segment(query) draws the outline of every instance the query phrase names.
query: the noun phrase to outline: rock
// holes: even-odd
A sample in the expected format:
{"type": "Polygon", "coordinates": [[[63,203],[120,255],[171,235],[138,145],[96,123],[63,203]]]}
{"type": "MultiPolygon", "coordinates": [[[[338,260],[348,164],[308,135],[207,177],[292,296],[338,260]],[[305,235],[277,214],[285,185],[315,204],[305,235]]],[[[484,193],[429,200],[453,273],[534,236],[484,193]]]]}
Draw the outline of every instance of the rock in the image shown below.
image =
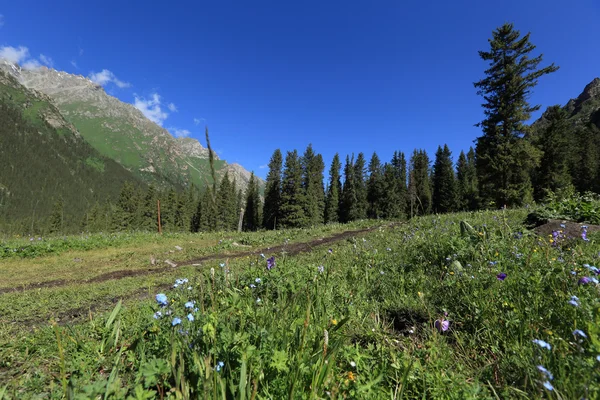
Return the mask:
{"type": "Polygon", "coordinates": [[[167,260],[164,261],[165,263],[174,268],[177,267],[177,264],[172,261],[167,259],[167,260]]]}
{"type": "Polygon", "coordinates": [[[179,251],[182,251],[183,249],[183,248],[179,246],[175,246],[175,249],[179,251]]]}

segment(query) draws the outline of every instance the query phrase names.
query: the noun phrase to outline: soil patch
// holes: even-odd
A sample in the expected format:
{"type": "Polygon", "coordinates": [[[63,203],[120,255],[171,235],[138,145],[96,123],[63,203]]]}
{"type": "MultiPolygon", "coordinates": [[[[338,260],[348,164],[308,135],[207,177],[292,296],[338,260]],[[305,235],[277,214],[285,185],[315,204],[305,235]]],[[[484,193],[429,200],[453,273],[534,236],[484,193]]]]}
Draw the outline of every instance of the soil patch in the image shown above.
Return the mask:
{"type": "Polygon", "coordinates": [[[551,219],[533,229],[537,234],[543,237],[550,237],[554,231],[562,231],[562,234],[568,239],[573,239],[580,238],[583,231],[582,227],[586,225],[588,234],[595,232],[600,231],[600,226],[583,223],[579,223],[566,220],[557,220],[551,219]]]}

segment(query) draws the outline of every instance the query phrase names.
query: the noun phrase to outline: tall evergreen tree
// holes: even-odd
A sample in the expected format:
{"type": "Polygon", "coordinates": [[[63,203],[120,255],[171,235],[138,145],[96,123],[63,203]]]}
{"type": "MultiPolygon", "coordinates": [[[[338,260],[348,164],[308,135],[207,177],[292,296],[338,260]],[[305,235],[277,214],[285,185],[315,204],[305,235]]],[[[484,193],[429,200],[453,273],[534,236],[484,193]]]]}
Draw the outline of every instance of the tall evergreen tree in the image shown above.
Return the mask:
{"type": "Polygon", "coordinates": [[[559,106],[557,105],[548,108],[543,117],[548,124],[545,128],[540,130],[535,140],[536,145],[543,155],[539,166],[536,170],[534,176],[534,192],[536,200],[542,200],[549,191],[555,192],[568,187],[571,183],[571,177],[569,173],[569,139],[571,128],[567,119],[569,114],[559,106]]]}
{"type": "Polygon", "coordinates": [[[303,173],[302,182],[303,189],[305,194],[304,199],[305,203],[303,206],[308,225],[315,225],[323,223],[324,219],[325,197],[324,193],[323,180],[324,163],[321,155],[314,152],[310,143],[301,160],[303,173]]]}
{"type": "Polygon", "coordinates": [[[456,192],[456,180],[451,153],[447,145],[443,147],[439,146],[437,151],[433,169],[432,186],[433,184],[432,203],[433,211],[437,213],[448,213],[456,210],[457,197],[456,192]]]}
{"type": "Polygon", "coordinates": [[[216,230],[232,230],[236,229],[238,220],[237,218],[238,214],[236,209],[237,207],[237,192],[235,187],[235,183],[230,181],[228,172],[226,172],[222,179],[218,190],[217,199],[217,210],[218,216],[216,230]]]}
{"type": "Polygon", "coordinates": [[[277,222],[281,217],[281,213],[280,209],[281,205],[282,177],[282,164],[283,162],[281,150],[276,149],[273,154],[269,163],[269,170],[266,181],[265,192],[265,199],[263,211],[263,227],[267,229],[275,229],[277,222]]]}
{"type": "Polygon", "coordinates": [[[479,202],[478,196],[477,173],[475,163],[475,152],[471,147],[467,155],[466,155],[461,151],[457,165],[457,180],[456,184],[457,198],[457,210],[465,211],[468,210],[477,210],[479,202]]]}
{"type": "Polygon", "coordinates": [[[408,200],[407,175],[407,161],[404,153],[402,152],[395,151],[391,161],[391,166],[393,170],[396,181],[396,188],[395,186],[397,201],[397,206],[394,207],[388,217],[391,218],[401,218],[405,217],[407,208],[408,200]]]}
{"type": "Polygon", "coordinates": [[[367,195],[367,175],[366,160],[362,152],[358,154],[354,167],[354,180],[356,196],[356,206],[352,213],[352,220],[363,219],[367,217],[368,202],[367,195]]]}
{"type": "Polygon", "coordinates": [[[140,216],[140,225],[141,229],[152,232],[156,232],[157,230],[158,219],[157,218],[158,196],[154,184],[150,184],[143,198],[143,202],[140,208],[141,215],[140,216]]]}
{"type": "Polygon", "coordinates": [[[575,137],[575,151],[572,157],[573,182],[577,190],[581,192],[590,191],[594,191],[600,194],[600,129],[592,123],[577,129],[575,137]]]}
{"type": "Polygon", "coordinates": [[[134,228],[134,225],[137,209],[139,202],[137,198],[137,192],[133,183],[127,181],[123,184],[121,192],[117,203],[115,212],[113,214],[113,229],[119,231],[126,231],[134,228]]]}
{"type": "Polygon", "coordinates": [[[280,218],[282,227],[292,227],[292,228],[305,226],[307,222],[303,206],[305,204],[304,191],[302,185],[302,166],[296,150],[292,152],[288,151],[286,157],[283,175],[281,198],[281,208],[280,206],[281,216],[280,218]]]}
{"type": "Polygon", "coordinates": [[[64,222],[64,202],[62,198],[59,198],[54,204],[49,220],[49,231],[52,233],[58,233],[63,232],[64,222]]]}
{"type": "Polygon", "coordinates": [[[476,139],[477,168],[480,192],[485,203],[494,202],[496,206],[522,204],[531,200],[532,194],[530,174],[539,161],[539,153],[528,140],[529,127],[525,123],[530,117],[531,113],[539,110],[539,105],[530,105],[528,99],[539,78],[558,69],[554,64],[544,68],[538,69],[542,56],[530,58],[530,53],[536,48],[529,40],[530,33],[521,38],[520,32],[514,29],[513,25],[508,23],[494,30],[490,44],[490,51],[479,51],[481,59],[489,62],[489,68],[485,71],[486,77],[474,84],[485,101],[483,105],[485,119],[477,125],[483,129],[483,135],[476,139]]]}
{"type": "Polygon", "coordinates": [[[411,156],[409,172],[409,185],[410,207],[411,216],[427,214],[431,212],[432,198],[430,176],[430,163],[429,158],[425,150],[415,150],[411,156]]]}
{"type": "Polygon", "coordinates": [[[351,159],[347,154],[344,169],[344,180],[342,192],[342,199],[340,205],[340,218],[341,222],[349,222],[353,220],[353,216],[357,201],[356,192],[355,176],[354,161],[353,157],[351,159]]]}
{"type": "Polygon", "coordinates": [[[367,195],[368,205],[367,216],[373,219],[377,219],[382,217],[384,213],[383,206],[384,189],[383,170],[380,160],[375,151],[371,158],[368,166],[369,176],[367,183],[367,195]]]}
{"type": "Polygon", "coordinates": [[[327,190],[325,213],[325,222],[327,223],[340,221],[340,204],[342,191],[342,187],[340,174],[341,164],[339,155],[337,152],[334,156],[329,173],[329,184],[327,190]]]}
{"type": "Polygon", "coordinates": [[[261,207],[258,187],[258,183],[253,172],[252,171],[246,191],[244,216],[243,219],[243,227],[244,231],[255,231],[261,227],[261,207]]]}

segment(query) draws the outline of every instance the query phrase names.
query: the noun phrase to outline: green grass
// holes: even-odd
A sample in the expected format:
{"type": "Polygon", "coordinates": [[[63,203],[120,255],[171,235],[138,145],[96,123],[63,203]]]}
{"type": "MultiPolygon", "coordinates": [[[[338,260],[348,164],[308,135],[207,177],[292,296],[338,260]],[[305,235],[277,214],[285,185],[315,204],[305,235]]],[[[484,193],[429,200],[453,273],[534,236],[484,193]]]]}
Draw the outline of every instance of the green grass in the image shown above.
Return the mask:
{"type": "MultiPolygon", "coordinates": [[[[523,229],[524,210],[422,217],[395,227],[384,226],[372,232],[295,256],[265,253],[275,257],[276,265],[270,272],[261,256],[213,262],[200,269],[187,267],[168,273],[101,283],[2,295],[3,303],[0,313],[21,327],[17,329],[4,321],[0,335],[0,389],[6,385],[6,398],[48,397],[103,398],[350,398],[371,399],[430,398],[472,399],[519,398],[598,398],[600,394],[600,304],[595,283],[577,284],[581,276],[595,277],[586,265],[599,265],[599,235],[590,235],[590,241],[551,242],[523,229]],[[83,310],[79,323],[53,327],[43,323],[25,323],[32,316],[42,321],[77,306],[83,310]],[[536,366],[542,365],[553,373],[552,392],[543,387],[547,378],[536,366]],[[162,307],[153,299],[162,284],[169,304],[162,307]],[[442,318],[451,322],[447,331],[438,331],[434,323],[442,318]],[[532,342],[536,338],[550,343],[551,351],[532,342]],[[171,285],[182,277],[190,280],[174,289],[171,285]],[[587,337],[573,336],[575,328],[583,331],[587,337]],[[100,299],[106,300],[105,308],[95,308],[100,299]],[[571,295],[578,297],[577,307],[570,304],[571,295]],[[172,327],[174,317],[180,318],[182,323],[172,327]],[[113,309],[116,297],[125,299],[113,309]],[[498,273],[507,273],[503,281],[497,278],[498,273]],[[152,318],[157,310],[164,316],[152,318]],[[194,301],[191,309],[184,303],[194,301]]],[[[248,242],[261,242],[261,233],[247,235],[248,242]]],[[[37,259],[18,259],[33,264],[37,259]]]]}

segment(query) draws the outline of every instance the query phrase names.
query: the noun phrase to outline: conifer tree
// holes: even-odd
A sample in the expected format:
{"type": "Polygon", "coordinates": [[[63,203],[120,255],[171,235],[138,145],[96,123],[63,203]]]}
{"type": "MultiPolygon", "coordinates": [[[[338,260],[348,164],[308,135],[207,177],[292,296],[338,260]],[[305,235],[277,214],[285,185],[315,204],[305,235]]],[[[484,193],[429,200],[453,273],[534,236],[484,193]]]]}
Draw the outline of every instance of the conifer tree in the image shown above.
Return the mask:
{"type": "Polygon", "coordinates": [[[281,205],[282,177],[282,164],[283,162],[281,150],[276,149],[271,158],[269,164],[269,170],[266,181],[265,192],[265,199],[263,211],[263,222],[262,224],[265,229],[276,229],[277,221],[281,218],[281,213],[280,209],[281,205]]]}
{"type": "Polygon", "coordinates": [[[531,58],[530,53],[536,48],[529,40],[530,33],[523,36],[512,25],[507,23],[495,30],[492,34],[489,51],[479,51],[481,59],[489,62],[489,68],[485,71],[486,77],[474,84],[485,101],[483,105],[485,119],[477,125],[483,129],[483,135],[476,139],[477,168],[480,194],[486,205],[492,202],[497,207],[505,205],[519,205],[532,200],[532,190],[530,174],[539,161],[540,154],[531,144],[528,138],[529,128],[525,123],[530,117],[531,113],[539,109],[539,105],[530,105],[528,99],[539,78],[558,69],[554,64],[538,70],[542,55],[531,58]]]}
{"type": "Polygon", "coordinates": [[[352,213],[351,219],[354,220],[363,219],[367,217],[368,202],[367,195],[367,187],[366,182],[367,176],[366,161],[363,153],[362,152],[358,154],[354,167],[354,180],[356,196],[356,206],[352,213]]]}
{"type": "Polygon", "coordinates": [[[303,173],[302,180],[302,186],[305,194],[304,198],[305,202],[303,206],[307,223],[309,226],[323,223],[324,219],[325,198],[323,182],[324,163],[321,154],[315,154],[310,143],[301,160],[303,173]]]}
{"type": "Polygon", "coordinates": [[[217,225],[218,213],[217,205],[215,201],[216,195],[212,193],[213,188],[207,185],[201,197],[199,206],[200,210],[197,214],[199,221],[199,231],[213,231],[217,229],[217,225]]]}
{"type": "Polygon", "coordinates": [[[127,181],[123,185],[113,216],[113,229],[119,231],[125,231],[133,229],[138,205],[139,203],[136,197],[137,192],[133,184],[127,181]]]}
{"type": "Polygon", "coordinates": [[[600,129],[592,123],[579,128],[576,133],[576,142],[574,158],[574,164],[572,168],[573,172],[573,182],[577,190],[581,192],[590,191],[594,191],[600,194],[600,129]]]}
{"type": "Polygon", "coordinates": [[[443,147],[439,146],[437,151],[433,169],[433,174],[432,183],[433,187],[432,202],[433,211],[437,213],[446,213],[455,211],[457,202],[456,187],[456,179],[453,164],[451,157],[451,153],[447,145],[443,147]]]}
{"type": "Polygon", "coordinates": [[[156,232],[157,230],[158,219],[157,218],[158,196],[154,184],[150,184],[144,197],[143,198],[143,203],[140,208],[141,214],[140,221],[141,229],[152,232],[156,232]]]}
{"type": "Polygon", "coordinates": [[[287,152],[283,174],[280,211],[281,215],[280,219],[282,227],[290,227],[292,228],[306,226],[307,222],[303,206],[305,204],[304,191],[302,185],[302,166],[296,150],[287,152]]]}
{"type": "Polygon", "coordinates": [[[380,218],[384,215],[383,208],[384,186],[383,175],[383,169],[379,158],[375,151],[370,160],[368,168],[369,176],[367,183],[367,194],[368,206],[367,215],[369,218],[376,219],[380,218]]]}
{"type": "Polygon", "coordinates": [[[253,172],[252,171],[246,191],[245,202],[245,208],[243,220],[243,231],[255,231],[260,228],[261,222],[261,207],[258,187],[258,183],[253,172]]]}
{"type": "Polygon", "coordinates": [[[334,156],[329,173],[329,184],[327,190],[325,213],[325,223],[340,222],[340,214],[339,214],[342,189],[340,174],[341,164],[339,155],[337,152],[334,156]]]}
{"type": "Polygon", "coordinates": [[[382,217],[388,219],[398,219],[404,217],[406,203],[402,202],[400,196],[399,183],[397,177],[397,172],[393,165],[387,162],[383,167],[382,182],[382,196],[380,201],[382,217]]]}
{"type": "Polygon", "coordinates": [[[395,151],[392,158],[391,163],[396,180],[396,185],[395,189],[397,193],[397,205],[394,211],[388,214],[390,218],[401,218],[405,217],[408,201],[407,174],[407,163],[404,152],[395,151]]]}
{"type": "Polygon", "coordinates": [[[477,174],[475,163],[475,151],[471,148],[466,156],[462,150],[457,163],[457,210],[466,211],[472,211],[478,209],[479,200],[478,199],[477,174]]]}
{"type": "Polygon", "coordinates": [[[62,198],[60,198],[54,203],[53,207],[52,212],[49,219],[49,229],[50,233],[58,233],[63,232],[64,222],[64,202],[62,198]]]}
{"type": "Polygon", "coordinates": [[[220,184],[217,196],[217,211],[218,215],[216,229],[219,230],[234,230],[237,226],[237,212],[236,208],[237,204],[237,192],[235,187],[235,183],[230,181],[228,172],[226,172],[223,177],[220,184]]]}
{"type": "Polygon", "coordinates": [[[409,174],[409,181],[410,203],[411,216],[429,214],[431,211],[432,199],[429,166],[429,158],[425,150],[415,150],[411,156],[409,174]]]}
{"type": "Polygon", "coordinates": [[[352,156],[352,160],[347,154],[344,170],[344,182],[342,192],[342,198],[340,206],[340,218],[341,222],[349,222],[353,220],[354,211],[356,207],[357,198],[356,195],[356,187],[354,175],[355,176],[354,161],[352,156]]]}
{"type": "Polygon", "coordinates": [[[571,128],[569,125],[567,112],[557,105],[547,108],[543,116],[547,122],[547,126],[539,131],[535,141],[538,148],[542,153],[541,162],[534,175],[534,192],[536,200],[543,200],[548,191],[555,192],[568,187],[571,183],[571,177],[569,173],[569,153],[567,150],[569,147],[569,139],[571,128]]]}

